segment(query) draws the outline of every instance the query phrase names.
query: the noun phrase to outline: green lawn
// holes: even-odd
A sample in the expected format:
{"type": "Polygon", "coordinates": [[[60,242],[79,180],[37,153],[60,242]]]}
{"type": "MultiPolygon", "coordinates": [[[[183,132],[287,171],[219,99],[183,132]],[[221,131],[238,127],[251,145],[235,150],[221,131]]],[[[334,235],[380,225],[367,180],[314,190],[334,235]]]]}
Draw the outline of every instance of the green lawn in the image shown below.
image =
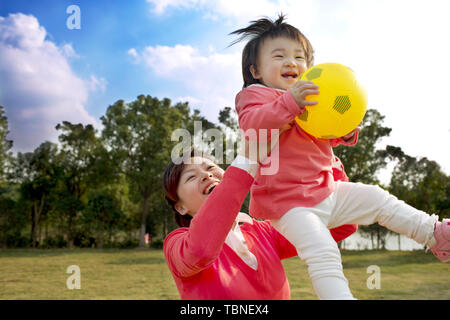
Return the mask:
{"type": "MultiPolygon", "coordinates": [[[[85,249],[67,250],[63,249],[45,250],[8,249],[0,251],[0,299],[134,299],[179,299],[178,293],[170,273],[166,266],[162,250],[105,250],[85,249]],[[66,271],[69,265],[79,265],[81,274],[81,290],[69,290],[66,286],[66,280],[70,275],[66,271]]],[[[342,255],[345,274],[349,281],[352,292],[359,299],[439,299],[450,300],[450,264],[442,264],[430,253],[426,254],[422,251],[407,252],[393,251],[344,251],[342,255]],[[381,288],[369,290],[365,282],[372,274],[367,273],[367,268],[371,265],[377,265],[381,272],[381,288]]],[[[299,258],[291,258],[283,262],[290,282],[292,299],[316,299],[306,269],[306,265],[299,258]]]]}

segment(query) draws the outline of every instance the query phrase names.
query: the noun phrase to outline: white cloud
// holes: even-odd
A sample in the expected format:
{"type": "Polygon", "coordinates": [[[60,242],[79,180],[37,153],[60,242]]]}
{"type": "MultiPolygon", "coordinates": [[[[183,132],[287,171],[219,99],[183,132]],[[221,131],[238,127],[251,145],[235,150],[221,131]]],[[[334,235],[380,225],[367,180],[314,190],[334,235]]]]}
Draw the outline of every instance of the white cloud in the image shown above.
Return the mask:
{"type": "Polygon", "coordinates": [[[189,104],[194,106],[197,105],[201,104],[201,100],[200,100],[197,98],[189,96],[182,96],[184,97],[179,97],[175,99],[175,102],[182,102],[180,103],[188,102],[189,104]]]}
{"type": "Polygon", "coordinates": [[[139,53],[137,51],[129,54],[133,56],[136,52],[135,58],[150,69],[155,76],[183,84],[189,92],[189,100],[191,107],[200,109],[205,116],[212,121],[217,121],[218,114],[219,110],[226,106],[234,107],[234,97],[242,86],[242,80],[239,66],[241,57],[239,52],[226,54],[215,52],[210,46],[208,55],[203,55],[196,49],[188,45],[177,45],[173,47],[163,46],[147,47],[139,53]]]}
{"type": "Polygon", "coordinates": [[[280,12],[287,14],[290,20],[299,22],[304,26],[309,25],[313,22],[314,14],[318,8],[316,0],[278,0],[274,1],[266,0],[216,0],[212,1],[208,0],[147,0],[151,5],[151,11],[155,14],[160,15],[167,14],[170,9],[191,9],[203,12],[203,18],[215,21],[221,20],[230,25],[242,26],[245,25],[250,21],[265,16],[273,18],[280,12]]]}
{"type": "Polygon", "coordinates": [[[64,120],[73,122],[98,125],[96,120],[86,111],[85,107],[90,90],[105,90],[106,81],[93,76],[88,80],[84,80],[75,75],[69,63],[68,58],[78,56],[70,44],[65,44],[59,47],[53,42],[46,40],[46,31],[34,16],[19,13],[0,18],[0,105],[4,106],[9,121],[10,133],[9,138],[14,140],[14,151],[30,151],[46,140],[57,142],[58,132],[53,128],[60,122],[64,120]]]}
{"type": "Polygon", "coordinates": [[[163,14],[169,7],[182,8],[191,8],[200,3],[201,3],[205,2],[202,0],[147,0],[147,2],[152,4],[152,11],[157,14],[163,14]]]}
{"type": "Polygon", "coordinates": [[[107,83],[106,79],[102,78],[99,78],[94,75],[91,75],[88,84],[89,90],[94,92],[96,91],[100,91],[104,93],[106,90],[107,83]]]}
{"type": "Polygon", "coordinates": [[[61,49],[64,55],[68,58],[80,58],[80,56],[76,53],[71,44],[64,44],[61,49]]]}
{"type": "Polygon", "coordinates": [[[132,57],[137,58],[138,55],[136,49],[132,48],[130,49],[129,49],[127,53],[132,56],[132,57]]]}

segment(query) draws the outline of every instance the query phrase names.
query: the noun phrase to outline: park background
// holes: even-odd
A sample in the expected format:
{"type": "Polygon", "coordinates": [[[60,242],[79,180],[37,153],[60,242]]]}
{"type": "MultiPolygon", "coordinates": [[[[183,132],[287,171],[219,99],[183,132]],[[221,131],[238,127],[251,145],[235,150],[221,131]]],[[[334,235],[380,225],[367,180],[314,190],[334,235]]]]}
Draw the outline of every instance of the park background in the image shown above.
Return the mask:
{"type": "MultiPolygon", "coordinates": [[[[334,152],[341,158],[351,181],[377,184],[413,206],[444,218],[450,214],[450,160],[448,147],[450,108],[447,92],[450,46],[445,39],[450,23],[446,17],[450,5],[445,1],[433,0],[425,3],[418,1],[253,1],[154,0],[128,1],[46,1],[0,2],[0,245],[4,283],[15,283],[7,275],[21,276],[15,268],[5,269],[10,258],[16,266],[21,256],[32,258],[31,266],[39,256],[71,254],[63,248],[119,249],[152,248],[159,253],[164,237],[176,227],[169,209],[165,204],[161,187],[162,173],[177,142],[170,139],[174,130],[184,128],[194,136],[195,124],[200,122],[203,130],[216,129],[223,133],[223,141],[234,141],[238,126],[233,108],[235,95],[241,87],[240,54],[243,44],[228,46],[234,39],[229,33],[262,16],[274,17],[281,12],[310,39],[316,52],[315,63],[340,62],[356,70],[369,92],[369,105],[358,145],[351,148],[337,147],[334,152]],[[70,25],[75,11],[66,10],[72,5],[79,6],[79,26],[70,25]],[[31,251],[15,251],[10,248],[36,248],[31,251]]],[[[423,248],[405,239],[391,234],[385,228],[376,225],[362,228],[340,246],[344,249],[410,250],[423,248]]],[[[213,153],[218,146],[204,137],[204,151],[213,153]]],[[[449,298],[448,275],[444,282],[443,298],[449,298]]],[[[434,268],[448,272],[448,267],[432,264],[434,268]]],[[[241,211],[248,212],[248,197],[241,211]]]]}

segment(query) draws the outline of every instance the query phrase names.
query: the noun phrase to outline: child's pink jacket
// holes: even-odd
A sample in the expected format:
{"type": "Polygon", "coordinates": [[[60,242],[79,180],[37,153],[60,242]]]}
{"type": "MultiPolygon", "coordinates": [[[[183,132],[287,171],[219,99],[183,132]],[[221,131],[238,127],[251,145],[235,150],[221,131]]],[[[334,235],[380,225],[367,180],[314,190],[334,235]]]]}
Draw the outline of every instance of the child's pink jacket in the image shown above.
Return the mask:
{"type": "Polygon", "coordinates": [[[357,133],[351,143],[346,143],[341,138],[328,140],[313,137],[300,128],[294,121],[295,117],[302,113],[289,90],[285,91],[270,88],[260,85],[252,85],[240,91],[236,97],[236,109],[238,114],[240,128],[245,131],[249,129],[278,129],[289,123],[295,123],[292,127],[282,134],[279,139],[279,155],[273,152],[270,158],[271,161],[278,161],[278,173],[270,175],[262,175],[258,172],[251,190],[250,215],[256,218],[265,219],[277,219],[284,215],[287,211],[295,207],[313,207],[329,196],[335,189],[332,164],[334,158],[332,147],[340,144],[355,145],[358,137],[357,133]]]}

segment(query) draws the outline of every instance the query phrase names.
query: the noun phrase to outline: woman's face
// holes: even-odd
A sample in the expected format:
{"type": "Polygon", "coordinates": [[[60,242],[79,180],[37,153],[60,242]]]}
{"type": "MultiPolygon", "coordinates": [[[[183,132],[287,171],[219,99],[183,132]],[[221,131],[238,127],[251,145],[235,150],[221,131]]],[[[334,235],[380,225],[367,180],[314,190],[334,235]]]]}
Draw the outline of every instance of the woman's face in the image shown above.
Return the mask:
{"type": "Polygon", "coordinates": [[[187,214],[194,216],[204,202],[217,184],[222,180],[224,171],[210,160],[202,157],[193,157],[190,164],[185,164],[178,184],[177,193],[179,200],[176,204],[175,207],[180,214],[187,214]]]}

